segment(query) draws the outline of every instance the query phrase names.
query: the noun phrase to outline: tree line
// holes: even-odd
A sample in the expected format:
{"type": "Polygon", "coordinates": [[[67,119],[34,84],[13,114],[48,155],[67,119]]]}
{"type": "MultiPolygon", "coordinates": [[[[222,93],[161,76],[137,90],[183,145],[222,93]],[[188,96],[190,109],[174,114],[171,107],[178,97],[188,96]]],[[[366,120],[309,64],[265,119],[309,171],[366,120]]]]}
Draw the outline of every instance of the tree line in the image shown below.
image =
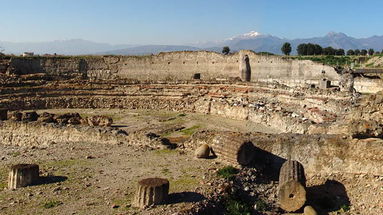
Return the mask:
{"type": "MultiPolygon", "coordinates": [[[[332,55],[343,56],[347,54],[348,55],[362,55],[364,56],[368,54],[369,55],[379,54],[383,53],[383,49],[382,52],[377,52],[376,53],[374,49],[367,49],[369,50],[363,49],[362,50],[356,49],[354,50],[350,49],[346,53],[344,49],[336,49],[330,46],[324,48],[317,44],[307,43],[302,43],[304,44],[299,44],[297,47],[297,51],[298,55],[332,55]]],[[[282,53],[286,55],[290,55],[292,48],[290,43],[284,43],[282,47],[281,48],[282,53]]]]}

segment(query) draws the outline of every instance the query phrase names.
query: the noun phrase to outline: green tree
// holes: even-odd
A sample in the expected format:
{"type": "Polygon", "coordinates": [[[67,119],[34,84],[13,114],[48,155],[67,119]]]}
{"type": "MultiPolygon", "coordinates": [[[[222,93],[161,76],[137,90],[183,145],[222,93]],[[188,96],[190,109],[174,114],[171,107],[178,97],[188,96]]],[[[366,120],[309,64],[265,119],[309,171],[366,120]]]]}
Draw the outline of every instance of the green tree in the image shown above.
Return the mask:
{"type": "Polygon", "coordinates": [[[336,54],[336,50],[334,48],[330,47],[327,47],[323,49],[323,54],[326,55],[335,55],[336,54]]]}
{"type": "Polygon", "coordinates": [[[336,51],[336,55],[341,56],[345,55],[345,53],[344,49],[337,49],[336,51]]]}
{"type": "Polygon", "coordinates": [[[351,49],[347,51],[347,55],[355,55],[355,54],[354,50],[351,49]]]}
{"type": "Polygon", "coordinates": [[[285,42],[281,48],[282,53],[286,55],[290,55],[291,51],[292,51],[291,44],[287,42],[286,43],[285,42]]]}
{"type": "Polygon", "coordinates": [[[297,51],[298,55],[307,55],[307,44],[299,44],[297,48],[297,51]]]}
{"type": "Polygon", "coordinates": [[[368,51],[368,55],[372,56],[374,53],[375,52],[374,49],[369,49],[368,51]]]}
{"type": "Polygon", "coordinates": [[[355,55],[359,56],[361,53],[362,52],[358,49],[357,49],[353,52],[355,52],[355,55]]]}
{"type": "Polygon", "coordinates": [[[224,46],[222,50],[222,53],[226,55],[230,53],[230,48],[228,46],[224,46]]]}
{"type": "Polygon", "coordinates": [[[315,45],[315,53],[313,54],[318,55],[322,55],[323,53],[323,49],[320,45],[316,44],[315,45]]]}
{"type": "Polygon", "coordinates": [[[367,56],[367,52],[368,53],[366,49],[362,49],[361,51],[361,55],[365,56],[366,54],[367,56]]]}
{"type": "Polygon", "coordinates": [[[307,53],[305,54],[310,55],[314,55],[315,53],[315,45],[310,43],[308,43],[307,46],[307,53]]]}

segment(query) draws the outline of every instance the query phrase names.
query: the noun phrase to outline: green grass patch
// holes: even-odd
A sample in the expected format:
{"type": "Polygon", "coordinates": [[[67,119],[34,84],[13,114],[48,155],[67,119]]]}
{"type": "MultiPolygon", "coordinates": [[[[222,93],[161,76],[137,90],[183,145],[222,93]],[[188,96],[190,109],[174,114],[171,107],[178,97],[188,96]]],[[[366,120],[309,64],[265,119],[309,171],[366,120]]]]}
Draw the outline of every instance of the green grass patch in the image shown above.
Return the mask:
{"type": "Polygon", "coordinates": [[[157,155],[165,155],[177,153],[177,152],[176,150],[166,149],[159,149],[161,150],[156,150],[153,152],[157,155]]]}
{"type": "Polygon", "coordinates": [[[243,201],[232,196],[229,196],[227,200],[226,198],[225,205],[226,211],[228,215],[251,215],[252,213],[252,209],[250,205],[243,201]]]}
{"type": "Polygon", "coordinates": [[[340,208],[340,212],[346,212],[350,210],[350,205],[349,205],[343,204],[345,205],[341,205],[340,208]]]}
{"type": "Polygon", "coordinates": [[[199,183],[198,178],[187,175],[185,175],[181,177],[170,181],[170,190],[173,192],[177,192],[186,191],[194,188],[199,185],[199,183]]]}
{"type": "Polygon", "coordinates": [[[8,173],[6,168],[0,168],[0,191],[7,187],[7,179],[8,173]]]}
{"type": "Polygon", "coordinates": [[[366,64],[366,67],[374,67],[374,63],[369,63],[371,64],[366,64]]]}
{"type": "Polygon", "coordinates": [[[349,65],[354,61],[348,56],[300,56],[296,58],[299,60],[309,60],[327,65],[334,66],[340,66],[349,65]]]}
{"type": "Polygon", "coordinates": [[[256,210],[259,211],[266,211],[269,207],[266,202],[261,199],[257,199],[259,200],[256,200],[255,204],[256,206],[256,210]]]}
{"type": "Polygon", "coordinates": [[[9,155],[13,157],[16,157],[21,155],[21,152],[17,151],[18,152],[11,152],[9,155]]]}
{"type": "Polygon", "coordinates": [[[218,170],[217,173],[218,176],[226,179],[230,179],[229,180],[233,178],[239,171],[238,169],[231,166],[228,166],[224,167],[218,170]]]}
{"type": "Polygon", "coordinates": [[[43,204],[43,208],[48,209],[56,207],[63,204],[63,202],[54,200],[46,202],[43,204]]]}
{"type": "Polygon", "coordinates": [[[193,134],[200,128],[202,127],[200,125],[196,125],[194,126],[193,126],[189,128],[184,129],[180,131],[183,135],[189,136],[193,134]]]}

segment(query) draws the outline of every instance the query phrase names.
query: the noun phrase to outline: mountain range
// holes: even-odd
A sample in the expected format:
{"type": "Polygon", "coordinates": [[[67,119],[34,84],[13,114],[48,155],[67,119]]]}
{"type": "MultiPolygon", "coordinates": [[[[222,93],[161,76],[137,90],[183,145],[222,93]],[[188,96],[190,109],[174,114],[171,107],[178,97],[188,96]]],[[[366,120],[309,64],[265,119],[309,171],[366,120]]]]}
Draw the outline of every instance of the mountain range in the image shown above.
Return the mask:
{"type": "Polygon", "coordinates": [[[383,48],[383,36],[374,36],[366,38],[354,38],[343,33],[337,33],[331,32],[324,36],[302,39],[286,39],[271,35],[263,34],[253,31],[220,41],[216,41],[197,43],[186,45],[128,45],[124,44],[118,45],[113,45],[106,43],[100,43],[79,39],[54,41],[48,42],[26,42],[22,43],[8,42],[4,42],[0,41],[0,47],[8,54],[20,54],[24,52],[33,52],[37,54],[54,54],[54,53],[66,55],[135,55],[156,54],[160,52],[181,51],[190,51],[203,50],[220,52],[223,46],[229,46],[232,51],[236,51],[244,49],[251,50],[258,52],[269,52],[277,54],[281,54],[281,46],[286,42],[291,43],[293,49],[292,54],[296,54],[296,47],[302,43],[312,43],[321,45],[323,47],[331,46],[338,49],[341,48],[346,50],[351,49],[367,49],[372,48],[380,52],[383,48]]]}

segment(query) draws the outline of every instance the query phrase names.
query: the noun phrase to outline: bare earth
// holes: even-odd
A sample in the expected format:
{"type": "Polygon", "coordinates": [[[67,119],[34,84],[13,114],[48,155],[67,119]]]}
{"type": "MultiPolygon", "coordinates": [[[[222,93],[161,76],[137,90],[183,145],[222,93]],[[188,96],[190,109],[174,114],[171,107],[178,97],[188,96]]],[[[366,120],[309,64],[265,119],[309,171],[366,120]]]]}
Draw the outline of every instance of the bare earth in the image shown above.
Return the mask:
{"type": "MultiPolygon", "coordinates": [[[[84,142],[79,143],[57,144],[52,146],[39,148],[7,146],[0,144],[0,157],[1,161],[0,172],[0,214],[136,214],[155,214],[159,211],[165,211],[170,212],[171,207],[176,211],[190,207],[191,203],[202,199],[209,190],[209,185],[203,181],[223,165],[216,160],[200,160],[193,158],[193,153],[186,153],[182,150],[153,150],[125,145],[94,145],[84,142]],[[147,177],[162,177],[170,179],[170,192],[174,198],[174,203],[146,211],[139,211],[131,207],[131,203],[137,181],[147,177]],[[17,163],[39,163],[41,173],[50,183],[18,189],[13,191],[6,189],[7,167],[17,163]],[[46,208],[46,203],[57,203],[52,208],[46,208]]],[[[266,127],[253,123],[197,114],[183,114],[172,112],[165,112],[141,110],[130,111],[126,110],[43,110],[52,113],[78,112],[83,116],[102,114],[112,116],[116,126],[129,132],[145,129],[167,137],[184,137],[179,139],[187,139],[192,133],[205,128],[211,129],[274,132],[266,127]],[[176,132],[174,128],[184,128],[176,132]]]]}

